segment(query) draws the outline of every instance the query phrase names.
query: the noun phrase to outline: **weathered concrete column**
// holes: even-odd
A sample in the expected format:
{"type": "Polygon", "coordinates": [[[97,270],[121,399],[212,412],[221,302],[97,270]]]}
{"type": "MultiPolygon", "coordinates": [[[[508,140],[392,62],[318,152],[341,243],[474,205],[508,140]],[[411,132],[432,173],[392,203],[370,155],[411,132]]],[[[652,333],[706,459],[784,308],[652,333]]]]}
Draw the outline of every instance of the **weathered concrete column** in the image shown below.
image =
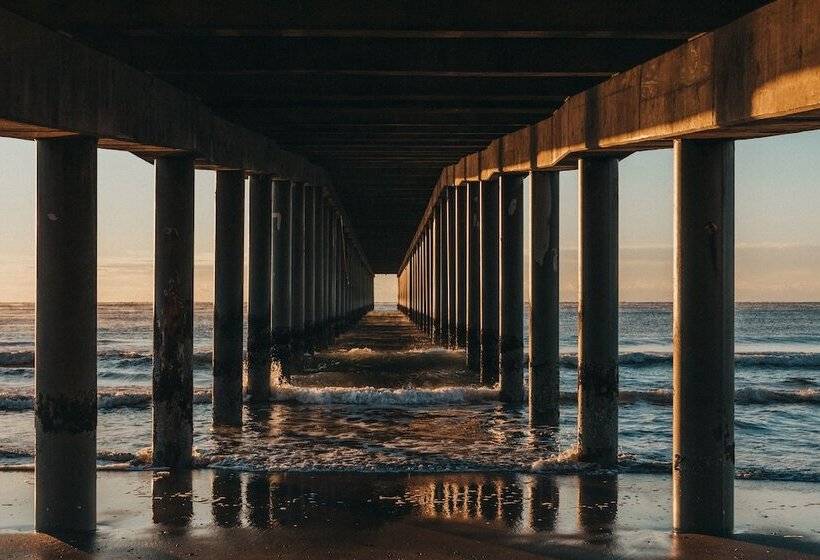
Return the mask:
{"type": "Polygon", "coordinates": [[[97,296],[97,173],[96,140],[87,136],[37,140],[36,278],[35,405],[36,457],[35,527],[37,531],[55,534],[94,531],[96,523],[96,442],[97,408],[96,354],[97,336],[96,312],[97,296]]]}
{"type": "Polygon", "coordinates": [[[466,229],[467,261],[466,326],[466,363],[468,370],[479,373],[481,350],[480,342],[481,322],[481,297],[480,222],[480,198],[479,183],[471,182],[466,185],[467,193],[467,220],[466,229]]]}
{"type": "Polygon", "coordinates": [[[531,425],[542,425],[557,426],[559,421],[559,225],[559,172],[534,172],[531,176],[530,276],[529,289],[529,416],[531,425]]]}
{"type": "Polygon", "coordinates": [[[171,468],[186,468],[190,466],[192,446],[192,402],[193,392],[192,369],[193,322],[194,180],[193,157],[188,155],[157,158],[155,165],[156,179],[155,258],[153,368],[153,465],[171,468]]]}
{"type": "Polygon", "coordinates": [[[673,338],[673,528],[677,532],[723,535],[733,532],[734,434],[734,147],[733,141],[677,140],[675,144],[675,258],[673,338]]]}
{"type": "Polygon", "coordinates": [[[448,346],[456,348],[457,342],[457,263],[456,265],[457,254],[456,250],[457,244],[457,233],[456,190],[454,186],[450,186],[446,188],[447,196],[447,266],[448,288],[448,346]]]}
{"type": "Polygon", "coordinates": [[[438,212],[437,235],[438,278],[439,282],[438,290],[439,306],[438,329],[439,327],[437,343],[446,347],[449,343],[449,293],[448,278],[449,274],[448,253],[448,236],[446,190],[439,202],[438,212]]]}
{"type": "Polygon", "coordinates": [[[427,234],[428,244],[427,251],[428,283],[427,287],[428,309],[428,320],[427,331],[430,338],[434,341],[434,330],[436,309],[435,306],[435,284],[436,280],[435,273],[435,244],[433,218],[431,218],[427,225],[427,234]]]}
{"type": "Polygon", "coordinates": [[[466,300],[467,296],[467,270],[468,266],[467,251],[467,227],[468,185],[462,185],[455,190],[456,202],[456,251],[455,255],[456,273],[456,345],[462,348],[466,346],[467,306],[466,300]]]}
{"type": "Polygon", "coordinates": [[[326,301],[326,270],[325,263],[326,255],[325,222],[325,198],[323,189],[317,187],[315,194],[315,240],[316,254],[315,265],[316,277],[314,285],[315,300],[314,321],[314,345],[316,349],[323,347],[325,343],[326,301]]]}
{"type": "Polygon", "coordinates": [[[330,257],[329,261],[330,275],[330,282],[329,286],[330,290],[329,321],[329,344],[335,337],[337,332],[338,316],[338,288],[339,278],[338,274],[339,244],[337,233],[337,222],[336,209],[331,206],[329,220],[330,242],[330,257]]]}
{"type": "Polygon", "coordinates": [[[304,183],[293,182],[291,192],[291,321],[291,339],[292,365],[295,370],[301,369],[302,358],[304,351],[304,323],[305,319],[304,310],[304,266],[305,262],[304,239],[304,183]]]}
{"type": "Polygon", "coordinates": [[[501,195],[500,232],[500,262],[501,269],[499,289],[501,314],[499,337],[501,357],[500,362],[500,398],[503,402],[514,403],[522,403],[524,398],[523,373],[523,218],[524,211],[523,194],[524,175],[502,175],[500,182],[501,195]]]}
{"type": "Polygon", "coordinates": [[[248,384],[247,391],[249,400],[257,402],[267,401],[270,393],[271,343],[271,212],[272,205],[271,177],[267,175],[252,175],[249,182],[249,287],[248,310],[248,340],[247,344],[248,362],[248,384]]]}
{"type": "Polygon", "coordinates": [[[272,207],[272,277],[271,334],[271,357],[278,371],[280,381],[289,379],[291,331],[291,209],[291,182],[286,180],[275,180],[273,184],[272,207]]]}
{"type": "Polygon", "coordinates": [[[591,158],[578,161],[580,230],[578,338],[578,413],[577,424],[580,461],[612,465],[617,462],[618,435],[618,161],[614,158],[591,158]]]}
{"type": "Polygon", "coordinates": [[[315,341],[315,292],[316,270],[315,266],[316,260],[315,211],[316,187],[312,185],[305,185],[304,190],[304,284],[304,350],[313,353],[315,341]]]}
{"type": "Polygon", "coordinates": [[[242,422],[243,330],[244,314],[243,304],[244,256],[244,209],[245,187],[243,171],[216,171],[215,230],[213,336],[213,425],[239,426],[242,422]]]}
{"type": "Polygon", "coordinates": [[[488,181],[482,181],[480,185],[481,227],[480,235],[481,251],[480,257],[481,263],[481,363],[480,380],[482,384],[493,385],[498,381],[499,367],[499,272],[499,179],[488,181]]]}

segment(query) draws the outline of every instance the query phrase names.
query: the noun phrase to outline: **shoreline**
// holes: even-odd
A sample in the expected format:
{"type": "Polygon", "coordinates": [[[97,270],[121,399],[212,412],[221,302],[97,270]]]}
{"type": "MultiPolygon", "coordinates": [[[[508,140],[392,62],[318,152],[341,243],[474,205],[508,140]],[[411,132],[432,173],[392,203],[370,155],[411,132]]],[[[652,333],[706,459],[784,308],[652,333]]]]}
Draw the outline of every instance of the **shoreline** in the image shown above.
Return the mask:
{"type": "Polygon", "coordinates": [[[735,558],[807,558],[820,554],[820,529],[811,523],[820,517],[820,484],[770,481],[737,481],[735,534],[731,539],[671,535],[671,478],[660,474],[552,475],[489,472],[405,474],[346,473],[251,473],[220,469],[200,469],[172,475],[166,471],[97,471],[98,530],[89,549],[77,548],[33,532],[33,472],[0,471],[0,546],[14,558],[28,558],[33,550],[59,551],[66,558],[124,558],[167,558],[166,553],[220,557],[231,554],[251,559],[278,551],[281,558],[316,557],[337,553],[340,558],[428,557],[591,558],[701,558],[725,553],[735,558]]]}

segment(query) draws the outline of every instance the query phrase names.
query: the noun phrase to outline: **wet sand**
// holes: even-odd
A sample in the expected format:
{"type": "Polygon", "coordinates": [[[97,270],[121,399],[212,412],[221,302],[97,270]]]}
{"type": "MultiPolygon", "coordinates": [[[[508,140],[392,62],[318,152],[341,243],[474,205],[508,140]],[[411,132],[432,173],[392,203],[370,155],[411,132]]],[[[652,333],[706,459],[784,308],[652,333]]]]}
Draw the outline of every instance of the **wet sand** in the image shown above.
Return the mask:
{"type": "Polygon", "coordinates": [[[259,474],[219,470],[198,470],[174,477],[167,473],[98,471],[98,533],[92,538],[81,540],[33,534],[33,472],[0,472],[0,558],[123,558],[134,559],[198,558],[432,558],[640,558],[738,558],[815,558],[820,552],[820,488],[808,483],[738,481],[736,493],[736,536],[729,539],[670,534],[670,477],[659,475],[578,476],[574,475],[549,476],[525,474],[427,474],[405,475],[340,474],[259,474]]]}

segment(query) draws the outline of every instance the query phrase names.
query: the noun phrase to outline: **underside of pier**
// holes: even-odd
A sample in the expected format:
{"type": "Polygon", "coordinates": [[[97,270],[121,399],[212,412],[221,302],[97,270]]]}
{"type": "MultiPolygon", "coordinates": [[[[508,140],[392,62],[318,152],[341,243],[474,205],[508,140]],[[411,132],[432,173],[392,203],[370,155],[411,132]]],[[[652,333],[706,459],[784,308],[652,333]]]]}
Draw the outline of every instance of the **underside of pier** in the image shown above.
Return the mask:
{"type": "Polygon", "coordinates": [[[674,147],[675,209],[672,525],[677,532],[731,535],[734,524],[734,140],[820,129],[820,0],[749,0],[517,2],[308,2],[275,1],[107,3],[0,0],[0,136],[37,140],[36,529],[46,532],[95,529],[96,387],[97,148],[129,151],[155,164],[156,182],[152,399],[154,467],[186,472],[192,465],[194,168],[217,171],[213,363],[213,425],[234,428],[243,425],[243,399],[258,404],[271,400],[271,383],[298,381],[318,353],[354,349],[368,336],[389,356],[391,345],[447,346],[464,365],[465,378],[510,407],[527,407],[531,425],[558,426],[558,171],[577,168],[579,201],[577,460],[610,469],[618,466],[618,162],[635,151],[674,147]],[[398,312],[374,315],[374,274],[397,275],[398,312]],[[248,176],[248,329],[243,332],[245,187],[248,176]],[[524,251],[529,234],[529,359],[524,354],[524,251]],[[524,228],[524,204],[530,204],[531,227],[524,228]],[[247,349],[247,379],[243,386],[243,351],[247,349]]]}

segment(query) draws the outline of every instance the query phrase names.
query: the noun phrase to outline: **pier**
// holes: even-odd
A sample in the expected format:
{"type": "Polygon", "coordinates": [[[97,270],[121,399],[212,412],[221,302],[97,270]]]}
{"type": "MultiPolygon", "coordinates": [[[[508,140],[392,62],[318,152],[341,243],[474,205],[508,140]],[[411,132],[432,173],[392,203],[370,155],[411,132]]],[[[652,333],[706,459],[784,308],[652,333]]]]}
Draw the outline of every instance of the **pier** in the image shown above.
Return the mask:
{"type": "Polygon", "coordinates": [[[268,403],[272,387],[301,374],[313,355],[348,346],[443,347],[455,351],[474,384],[497,389],[500,402],[526,408],[533,427],[559,426],[558,173],[578,170],[579,209],[577,459],[608,469],[618,464],[618,162],[636,152],[671,147],[674,152],[674,307],[672,505],[669,531],[726,537],[734,531],[734,260],[735,140],[820,129],[820,0],[697,2],[671,10],[660,0],[625,6],[585,0],[575,5],[441,6],[426,14],[413,5],[345,7],[251,2],[241,8],[208,4],[195,11],[178,1],[131,11],[91,10],[36,0],[24,3],[0,1],[0,136],[37,141],[36,470],[35,530],[45,533],[92,532],[96,529],[97,150],[125,150],[154,164],[155,219],[152,402],[152,466],[175,474],[191,470],[193,441],[194,169],[216,173],[213,369],[213,426],[235,430],[247,420],[247,404],[268,403]],[[397,276],[398,312],[374,314],[374,278],[378,273],[397,276]],[[528,295],[524,284],[525,204],[531,213],[528,295]],[[530,302],[529,347],[524,347],[524,298],[530,302]],[[249,226],[247,295],[244,288],[245,221],[249,226]]]}

